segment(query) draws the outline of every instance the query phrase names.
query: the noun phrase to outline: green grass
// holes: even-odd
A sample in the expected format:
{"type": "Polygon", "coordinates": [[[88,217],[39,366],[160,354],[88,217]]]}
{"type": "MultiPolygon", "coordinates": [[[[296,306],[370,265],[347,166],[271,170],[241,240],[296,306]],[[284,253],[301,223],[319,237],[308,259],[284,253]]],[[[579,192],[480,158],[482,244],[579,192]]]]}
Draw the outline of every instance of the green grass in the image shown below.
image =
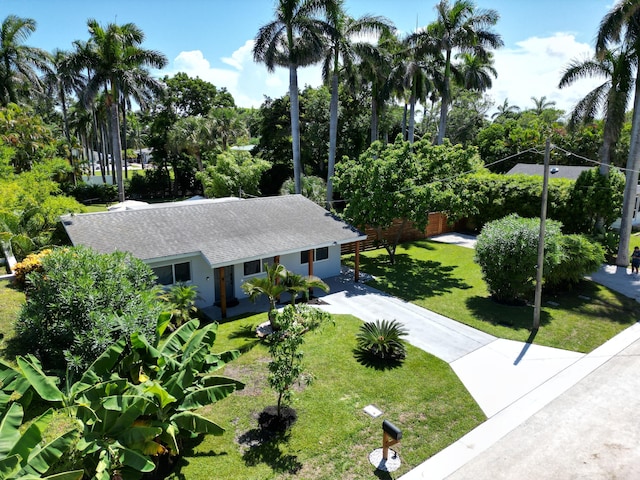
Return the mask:
{"type": "Polygon", "coordinates": [[[20,309],[25,300],[24,293],[12,287],[10,281],[0,281],[0,351],[4,351],[8,340],[13,337],[14,327],[14,323],[18,315],[20,309]]]}
{"type": "Polygon", "coordinates": [[[486,419],[484,415],[446,363],[409,345],[407,359],[399,368],[379,370],[361,365],[354,357],[355,336],[362,321],[347,315],[335,315],[335,325],[330,324],[306,335],[304,347],[306,370],[315,376],[314,382],[296,392],[293,406],[298,414],[298,419],[286,436],[263,441],[250,446],[249,441],[259,439],[257,416],[265,407],[276,404],[276,394],[268,387],[266,380],[269,357],[265,346],[257,342],[251,332],[256,325],[267,318],[265,314],[221,324],[215,349],[238,348],[246,351],[241,357],[227,366],[223,373],[246,383],[246,389],[200,411],[228,429],[222,437],[207,436],[185,454],[179,472],[170,477],[194,480],[216,478],[255,479],[358,479],[375,477],[375,469],[368,461],[369,453],[382,445],[382,421],[388,419],[403,430],[403,439],[398,447],[402,460],[402,468],[390,476],[378,476],[382,478],[397,478],[458,439],[486,419]],[[385,413],[376,419],[367,416],[362,410],[367,404],[374,404],[385,413]]]}
{"type": "MultiPolygon", "coordinates": [[[[507,306],[491,301],[479,267],[473,260],[474,250],[425,240],[398,246],[395,266],[389,265],[387,252],[382,249],[361,253],[361,270],[376,276],[370,285],[441,314],[498,337],[527,342],[533,322],[533,306],[507,306]]],[[[542,295],[541,326],[533,342],[538,344],[586,353],[591,351],[638,320],[638,302],[592,282],[585,281],[570,292],[553,295],[542,295]],[[559,304],[553,307],[549,301],[559,304]]],[[[348,257],[347,264],[353,257],[348,257]]]]}

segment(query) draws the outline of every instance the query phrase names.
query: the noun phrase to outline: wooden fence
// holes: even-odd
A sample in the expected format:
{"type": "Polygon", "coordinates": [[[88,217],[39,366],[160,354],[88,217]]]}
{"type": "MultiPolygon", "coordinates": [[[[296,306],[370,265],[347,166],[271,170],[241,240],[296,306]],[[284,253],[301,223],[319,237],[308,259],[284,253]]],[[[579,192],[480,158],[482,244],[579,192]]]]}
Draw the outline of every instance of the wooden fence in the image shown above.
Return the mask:
{"type": "MultiPolygon", "coordinates": [[[[448,225],[446,214],[440,213],[430,213],[428,225],[424,231],[417,229],[412,222],[407,222],[401,235],[400,243],[422,239],[444,233],[450,232],[455,230],[455,225],[448,225]]],[[[364,230],[368,237],[366,241],[360,243],[360,251],[378,248],[377,235],[376,229],[367,226],[364,230]]],[[[401,219],[395,219],[391,227],[382,232],[383,238],[388,239],[395,238],[403,223],[401,219]]],[[[343,254],[355,253],[355,243],[342,245],[341,252],[343,254]]]]}

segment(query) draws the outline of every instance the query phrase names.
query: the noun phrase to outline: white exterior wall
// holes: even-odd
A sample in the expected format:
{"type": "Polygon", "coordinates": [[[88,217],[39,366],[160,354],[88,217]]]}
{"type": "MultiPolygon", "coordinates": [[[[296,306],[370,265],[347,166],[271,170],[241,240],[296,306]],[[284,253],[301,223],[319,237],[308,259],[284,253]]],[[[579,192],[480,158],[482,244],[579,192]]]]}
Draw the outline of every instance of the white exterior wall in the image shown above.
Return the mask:
{"type": "MultiPolygon", "coordinates": [[[[314,275],[318,277],[323,278],[339,275],[341,266],[340,261],[340,246],[337,245],[328,247],[329,253],[328,259],[313,262],[313,268],[314,275]]],[[[308,264],[300,264],[300,251],[292,254],[280,255],[280,262],[288,270],[301,275],[308,275],[308,264]]],[[[248,276],[244,276],[244,263],[235,265],[234,276],[234,286],[236,297],[240,299],[248,297],[242,290],[241,285],[251,278],[264,275],[264,273],[248,276]]]]}
{"type": "Polygon", "coordinates": [[[189,262],[191,271],[191,280],[188,284],[196,285],[198,292],[198,296],[196,300],[196,306],[200,308],[212,305],[215,297],[214,286],[213,271],[209,265],[201,255],[174,258],[170,260],[156,261],[149,261],[145,262],[152,268],[170,265],[178,263],[189,262]]]}

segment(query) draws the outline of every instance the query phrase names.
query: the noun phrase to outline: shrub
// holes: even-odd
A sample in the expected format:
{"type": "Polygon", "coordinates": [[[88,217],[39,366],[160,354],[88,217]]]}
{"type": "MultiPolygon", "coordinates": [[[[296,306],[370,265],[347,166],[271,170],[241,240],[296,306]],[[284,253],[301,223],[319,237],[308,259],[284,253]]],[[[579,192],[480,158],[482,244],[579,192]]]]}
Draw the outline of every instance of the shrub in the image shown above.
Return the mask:
{"type": "Polygon", "coordinates": [[[34,272],[42,272],[42,258],[48,255],[52,252],[52,249],[45,249],[38,253],[30,254],[23,260],[17,263],[14,268],[15,280],[16,285],[21,289],[25,289],[26,285],[26,278],[29,273],[34,272]]]}
{"type": "MultiPolygon", "coordinates": [[[[480,265],[484,279],[492,296],[496,301],[509,304],[522,302],[534,292],[535,284],[540,220],[535,218],[522,218],[514,214],[486,224],[477,240],[475,260],[480,265]]],[[[545,249],[543,272],[548,271],[560,261],[562,251],[561,242],[561,225],[558,221],[546,220],[545,249]]]]}
{"type": "Polygon", "coordinates": [[[544,272],[545,287],[549,286],[556,289],[561,288],[569,288],[582,280],[584,276],[597,270],[604,261],[604,249],[600,244],[589,241],[585,236],[573,234],[575,235],[562,235],[561,240],[562,254],[560,263],[554,266],[548,271],[544,272]]]}
{"type": "Polygon", "coordinates": [[[406,336],[407,332],[401,324],[395,320],[376,320],[378,321],[364,323],[356,336],[357,342],[357,351],[360,353],[367,353],[381,360],[403,360],[406,356],[406,348],[402,337],[406,336]]]}
{"type": "Polygon", "coordinates": [[[152,334],[161,307],[152,270],[141,261],[126,253],[99,254],[83,246],[55,250],[41,259],[42,271],[34,271],[27,275],[27,301],[20,312],[16,325],[16,339],[26,352],[34,353],[48,368],[64,368],[66,363],[76,370],[85,367],[111,345],[117,338],[137,332],[144,334],[152,334]]]}

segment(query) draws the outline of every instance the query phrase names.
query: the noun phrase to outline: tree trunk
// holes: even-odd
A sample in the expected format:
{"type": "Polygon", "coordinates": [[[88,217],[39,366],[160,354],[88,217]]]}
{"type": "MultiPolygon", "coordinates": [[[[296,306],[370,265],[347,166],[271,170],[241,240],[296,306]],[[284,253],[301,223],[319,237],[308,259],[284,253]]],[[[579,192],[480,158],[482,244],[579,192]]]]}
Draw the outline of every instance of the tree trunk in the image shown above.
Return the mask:
{"type": "Polygon", "coordinates": [[[407,138],[410,145],[414,144],[415,122],[415,107],[416,99],[414,94],[412,93],[410,100],[409,124],[408,130],[408,134],[407,138]]]}
{"type": "Polygon", "coordinates": [[[448,105],[450,101],[450,73],[451,55],[451,51],[447,50],[446,57],[443,91],[442,93],[439,125],[436,143],[437,145],[441,145],[445,137],[446,129],[446,124],[448,109],[448,105]]]}
{"type": "Polygon", "coordinates": [[[408,109],[408,105],[406,101],[405,101],[404,105],[402,122],[401,125],[401,131],[403,140],[405,140],[408,138],[407,135],[407,123],[408,109]]]}
{"type": "MultiPolygon", "coordinates": [[[[616,265],[627,267],[629,263],[629,253],[630,237],[632,230],[632,225],[638,181],[638,170],[640,167],[640,149],[638,148],[640,140],[640,85],[636,85],[634,104],[634,111],[632,123],[632,128],[629,153],[626,167],[627,169],[620,229],[620,238],[616,265]]],[[[638,65],[638,75],[640,75],[640,65],[638,65]]]]}
{"type": "Polygon", "coordinates": [[[112,154],[114,162],[115,177],[118,188],[118,196],[119,202],[125,202],[125,196],[123,180],[122,163],[121,152],[122,154],[119,124],[118,102],[112,101],[108,108],[109,108],[109,114],[111,131],[112,149],[113,150],[112,154]]]}
{"type": "Polygon", "coordinates": [[[123,129],[122,129],[124,133],[123,138],[122,150],[124,151],[124,170],[125,178],[129,179],[128,178],[128,169],[127,146],[127,127],[126,108],[126,104],[123,97],[122,105],[123,125],[123,129]]]}
{"type": "Polygon", "coordinates": [[[375,142],[378,138],[378,101],[376,92],[376,88],[371,88],[371,143],[375,142]]]}
{"type": "Polygon", "coordinates": [[[300,133],[299,110],[298,84],[297,77],[297,66],[292,63],[289,67],[290,84],[289,88],[291,108],[291,119],[293,162],[295,193],[300,195],[301,191],[301,169],[300,146],[300,133]]]}
{"type": "Polygon", "coordinates": [[[327,189],[326,206],[327,210],[330,210],[332,206],[333,194],[333,182],[332,178],[334,174],[335,166],[335,161],[337,146],[337,140],[338,118],[339,114],[338,109],[338,86],[339,81],[337,72],[335,70],[332,77],[330,112],[330,139],[327,176],[327,189]]]}

